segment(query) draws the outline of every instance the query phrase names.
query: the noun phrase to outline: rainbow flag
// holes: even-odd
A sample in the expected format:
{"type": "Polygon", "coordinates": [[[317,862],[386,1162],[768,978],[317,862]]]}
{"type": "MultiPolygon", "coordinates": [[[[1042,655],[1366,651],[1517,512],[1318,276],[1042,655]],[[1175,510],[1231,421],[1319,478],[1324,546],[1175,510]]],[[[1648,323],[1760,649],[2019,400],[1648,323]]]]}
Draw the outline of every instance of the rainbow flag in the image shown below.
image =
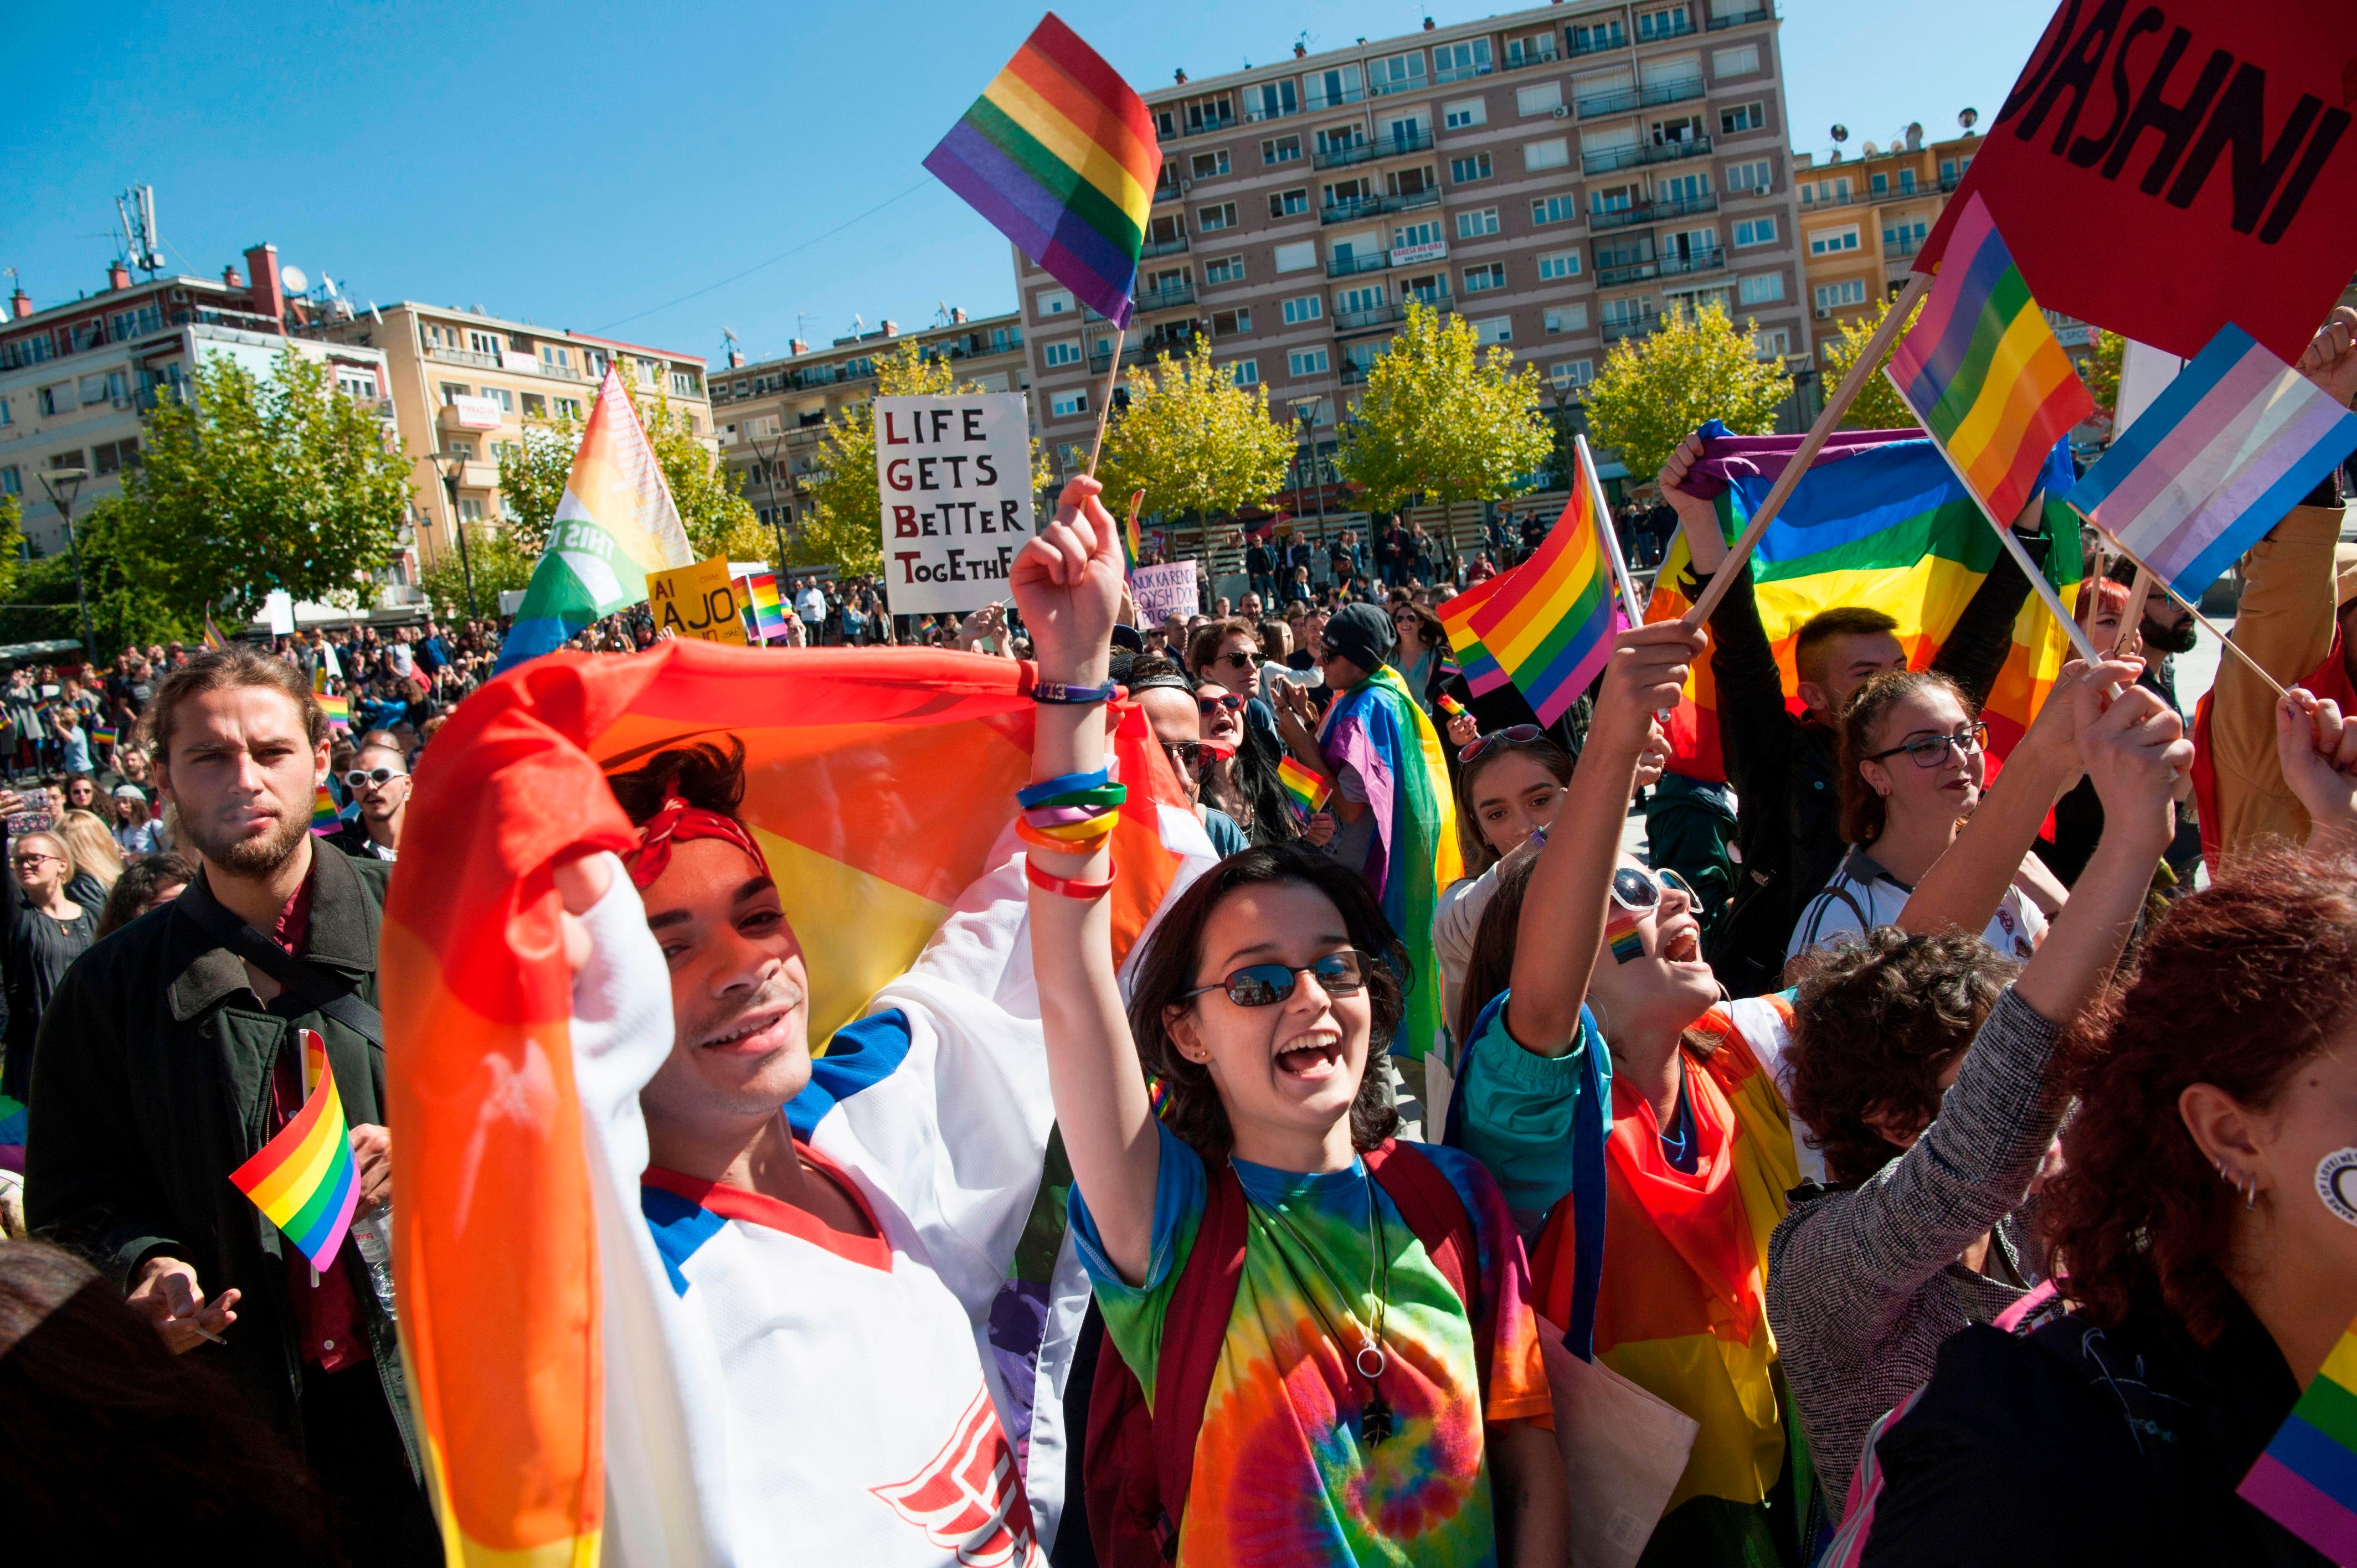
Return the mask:
{"type": "Polygon", "coordinates": [[[93,746],[102,750],[114,746],[118,739],[118,732],[113,726],[96,727],[91,730],[89,737],[93,746]]]}
{"type": "Polygon", "coordinates": [[[553,650],[592,621],[647,599],[646,574],[692,564],[694,557],[663,473],[619,373],[609,366],[588,420],[547,541],[500,655],[499,673],[553,650]]]}
{"type": "Polygon", "coordinates": [[[213,618],[211,603],[208,600],[204,611],[201,639],[203,646],[208,650],[224,650],[231,646],[231,639],[220,629],[213,618]]]}
{"type": "Polygon", "coordinates": [[[1141,490],[1133,493],[1123,532],[1123,542],[1125,554],[1125,568],[1134,570],[1142,556],[1137,521],[1145,492],[1141,490]]]}
{"type": "MultiPolygon", "coordinates": [[[[628,657],[557,652],[470,695],[436,739],[436,766],[418,778],[404,854],[390,887],[381,944],[390,1074],[387,1123],[402,1129],[402,1192],[393,1217],[404,1359],[450,1562],[486,1564],[594,1563],[607,1495],[602,1426],[607,1340],[624,1341],[631,1326],[602,1322],[597,1229],[570,1035],[571,990],[548,866],[582,850],[630,850],[637,841],[604,776],[671,743],[726,732],[748,747],[744,819],[763,850],[808,962],[810,1039],[823,1043],[909,968],[1007,833],[1031,763],[1030,667],[1009,660],[921,650],[815,650],[781,662],[755,649],[669,640],[628,657]],[[942,811],[942,780],[957,779],[959,810],[942,811]]],[[[1200,827],[1138,709],[1121,716],[1113,748],[1130,791],[1113,840],[1114,952],[1126,955],[1179,874],[1178,844],[1201,845],[1200,827]]]]}
{"type": "Polygon", "coordinates": [[[759,646],[788,636],[786,621],[788,616],[773,573],[753,574],[746,579],[747,602],[750,623],[749,629],[752,641],[759,646]]]}
{"type": "Polygon", "coordinates": [[[310,829],[317,834],[328,834],[336,832],[341,824],[340,810],[333,794],[326,783],[317,786],[310,829]]]}
{"type": "Polygon", "coordinates": [[[1160,165],[1156,129],[1145,102],[1102,58],[1050,12],[959,122],[926,158],[923,165],[1088,306],[1125,328],[1133,314],[1135,274],[1160,165]]]}
{"type": "Polygon", "coordinates": [[[352,1218],[360,1193],[346,1118],[319,1034],[302,1029],[306,1081],[315,1084],[299,1113],[258,1152],[231,1174],[230,1178],[318,1270],[329,1268],[352,1218]]]}
{"type": "Polygon", "coordinates": [[[1551,725],[1579,697],[1601,670],[1619,623],[1618,605],[1598,530],[1593,486],[1581,463],[1561,516],[1532,557],[1491,584],[1499,584],[1470,614],[1469,628],[1485,652],[1524,695],[1542,725],[1551,725]]]}
{"type": "MultiPolygon", "coordinates": [[[[1911,668],[1928,668],[2002,550],[1975,502],[1928,440],[1908,431],[1838,431],[1770,526],[1752,561],[1755,601],[1794,714],[1801,712],[1792,653],[1799,628],[1815,613],[1840,605],[1867,605],[1893,615],[1911,668]]],[[[2012,647],[1983,707],[1994,753],[2001,759],[2019,738],[2071,652],[2066,634],[2033,596],[2016,617],[2012,647]]],[[[1801,436],[1736,437],[1715,419],[1702,427],[1706,451],[1687,488],[1717,503],[1724,536],[1735,539],[1800,445],[1801,436]]],[[[1711,660],[1696,660],[1684,699],[1668,723],[1673,772],[1714,783],[1726,780],[1711,660]]],[[[2067,444],[2056,444],[2040,476],[2050,537],[2058,543],[2047,571],[2066,604],[2074,603],[2081,574],[2077,521],[2060,499],[2072,480],[2067,444]]],[[[1649,624],[1683,616],[1691,604],[1677,585],[1691,564],[1687,543],[1680,533],[1657,577],[1645,618],[1649,624]]]]}
{"type": "Polygon", "coordinates": [[[1278,781],[1298,813],[1306,820],[1320,809],[1331,794],[1331,781],[1302,764],[1290,755],[1286,755],[1279,760],[1278,781]]]}
{"type": "Polygon", "coordinates": [[[2357,1322],[2345,1331],[2273,1439],[2237,1488],[2239,1495],[2338,1564],[2357,1564],[2357,1322]]]}
{"type": "Polygon", "coordinates": [[[1480,695],[1508,682],[1508,676],[1472,627],[1473,617],[1486,602],[1508,584],[1513,574],[1510,572],[1484,580],[1452,597],[1436,609],[1472,693],[1480,695]]]}
{"type": "Polygon", "coordinates": [[[2357,446],[2357,416],[2231,323],[2220,331],[2085,474],[2066,499],[2188,601],[2194,601],[2357,446]]]}
{"type": "Polygon", "coordinates": [[[1885,372],[2001,527],[2012,524],[2049,477],[2049,452],[2095,408],[2010,256],[1976,192],[1957,221],[1919,320],[1898,345],[1885,372]]]}
{"type": "Polygon", "coordinates": [[[0,1168],[22,1174],[25,1166],[24,1146],[27,1139],[27,1111],[25,1103],[0,1093],[0,1168]]]}
{"type": "Polygon", "coordinates": [[[317,694],[316,700],[326,717],[331,730],[350,732],[350,700],[345,695],[317,694]]]}

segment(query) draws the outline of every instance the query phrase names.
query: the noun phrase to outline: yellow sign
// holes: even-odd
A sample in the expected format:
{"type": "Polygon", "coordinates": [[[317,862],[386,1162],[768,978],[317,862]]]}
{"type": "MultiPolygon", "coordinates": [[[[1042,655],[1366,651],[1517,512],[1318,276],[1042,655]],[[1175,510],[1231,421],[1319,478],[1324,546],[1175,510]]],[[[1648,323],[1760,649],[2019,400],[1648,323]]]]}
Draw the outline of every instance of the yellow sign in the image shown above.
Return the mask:
{"type": "Polygon", "coordinates": [[[677,636],[742,646],[747,642],[738,587],[729,574],[727,559],[724,556],[648,575],[649,604],[659,633],[667,629],[677,636]]]}

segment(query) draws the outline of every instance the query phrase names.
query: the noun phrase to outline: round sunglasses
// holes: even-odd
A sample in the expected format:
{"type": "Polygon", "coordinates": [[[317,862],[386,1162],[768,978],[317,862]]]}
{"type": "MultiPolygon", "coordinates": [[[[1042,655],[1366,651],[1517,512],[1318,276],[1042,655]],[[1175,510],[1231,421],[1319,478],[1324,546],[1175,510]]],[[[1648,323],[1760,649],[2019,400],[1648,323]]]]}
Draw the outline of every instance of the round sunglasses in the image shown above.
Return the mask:
{"type": "Polygon", "coordinates": [[[371,785],[383,786],[393,779],[409,777],[407,772],[382,767],[371,769],[352,769],[343,774],[343,780],[348,789],[358,790],[371,785]]]}
{"type": "Polygon", "coordinates": [[[1311,965],[1297,967],[1276,962],[1253,964],[1232,971],[1221,981],[1183,993],[1177,1000],[1183,1003],[1213,991],[1224,991],[1231,1003],[1241,1007],[1254,1008],[1277,1004],[1292,995],[1301,974],[1313,974],[1329,995],[1354,994],[1364,988],[1365,954],[1347,948],[1318,960],[1311,965]]]}

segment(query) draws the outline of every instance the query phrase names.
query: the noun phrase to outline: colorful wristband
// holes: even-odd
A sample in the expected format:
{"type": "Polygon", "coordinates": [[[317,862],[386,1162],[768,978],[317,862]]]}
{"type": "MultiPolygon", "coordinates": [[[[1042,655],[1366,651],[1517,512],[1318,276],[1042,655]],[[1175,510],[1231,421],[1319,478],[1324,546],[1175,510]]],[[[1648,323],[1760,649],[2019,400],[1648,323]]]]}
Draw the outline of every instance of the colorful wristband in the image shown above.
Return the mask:
{"type": "Polygon", "coordinates": [[[1108,894],[1114,886],[1118,868],[1109,864],[1104,879],[1094,881],[1059,877],[1041,870],[1026,856],[1026,875],[1032,886],[1050,894],[1076,899],[1091,899],[1108,894]]]}
{"type": "Polygon", "coordinates": [[[1081,855],[1090,854],[1102,847],[1111,839],[1116,819],[1109,816],[1103,820],[1105,825],[1101,829],[1070,838],[1053,836],[1018,819],[1014,825],[1017,838],[1028,846],[1056,853],[1081,855]]]}
{"type": "Polygon", "coordinates": [[[1126,800],[1126,788],[1119,784],[1105,784],[1086,789],[1068,790],[1040,800],[1018,801],[1028,811],[1073,807],[1092,811],[1112,811],[1126,800]]]}
{"type": "Polygon", "coordinates": [[[1096,686],[1080,686],[1053,682],[1040,681],[1035,683],[1030,694],[1034,703],[1057,705],[1083,705],[1109,702],[1120,693],[1121,687],[1111,682],[1096,686]]]}
{"type": "Polygon", "coordinates": [[[1027,808],[1051,803],[1063,803],[1056,799],[1064,794],[1088,790],[1106,786],[1110,781],[1110,771],[1102,768],[1092,772],[1068,774],[1036,782],[1017,790],[1017,803],[1027,808]]]}
{"type": "Polygon", "coordinates": [[[1024,820],[1042,830],[1093,821],[1112,808],[1097,808],[1075,805],[1057,805],[1030,808],[1022,813],[1024,820]]]}

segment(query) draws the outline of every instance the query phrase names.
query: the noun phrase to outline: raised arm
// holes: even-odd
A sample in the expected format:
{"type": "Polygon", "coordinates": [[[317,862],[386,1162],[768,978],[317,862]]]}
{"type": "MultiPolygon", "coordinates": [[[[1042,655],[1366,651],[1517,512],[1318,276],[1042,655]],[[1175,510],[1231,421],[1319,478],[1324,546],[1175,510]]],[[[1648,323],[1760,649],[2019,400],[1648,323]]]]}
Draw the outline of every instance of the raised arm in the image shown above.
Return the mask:
{"type": "Polygon", "coordinates": [[[1658,478],[1686,538],[1696,578],[1706,579],[1724,570],[1742,574],[1713,612],[1709,621],[1711,669],[1718,692],[1717,711],[1727,767],[1738,797],[1759,781],[1782,774],[1792,754],[1793,725],[1786,708],[1782,679],[1758,609],[1749,561],[1732,560],[1720,532],[1715,505],[1683,489],[1684,478],[1704,455],[1700,435],[1689,436],[1666,463],[1658,478]]]}
{"type": "Polygon", "coordinates": [[[2341,854],[2357,854],[2357,718],[2341,714],[2333,701],[2318,699],[2295,687],[2290,699],[2277,705],[2278,761],[2287,783],[2310,818],[2307,846],[2320,853],[2341,854]]]}
{"type": "MultiPolygon", "coordinates": [[[[1103,897],[1073,897],[1034,885],[1029,891],[1032,949],[1053,1102],[1071,1165],[1112,1262],[1134,1284],[1146,1276],[1159,1155],[1148,1100],[1114,972],[1109,908],[1103,897]]],[[[1097,500],[1101,486],[1092,478],[1069,480],[1054,520],[1017,554],[1011,575],[1015,598],[1033,639],[1039,680],[1076,686],[1101,686],[1108,678],[1111,631],[1120,604],[1124,575],[1114,521],[1097,500]]],[[[1096,772],[1106,764],[1104,711],[1101,704],[1040,704],[1036,715],[1033,782],[1096,772]]],[[[1114,875],[1111,855],[1101,850],[1074,854],[1028,851],[1035,868],[1051,877],[1093,884],[1114,875]]]]}

